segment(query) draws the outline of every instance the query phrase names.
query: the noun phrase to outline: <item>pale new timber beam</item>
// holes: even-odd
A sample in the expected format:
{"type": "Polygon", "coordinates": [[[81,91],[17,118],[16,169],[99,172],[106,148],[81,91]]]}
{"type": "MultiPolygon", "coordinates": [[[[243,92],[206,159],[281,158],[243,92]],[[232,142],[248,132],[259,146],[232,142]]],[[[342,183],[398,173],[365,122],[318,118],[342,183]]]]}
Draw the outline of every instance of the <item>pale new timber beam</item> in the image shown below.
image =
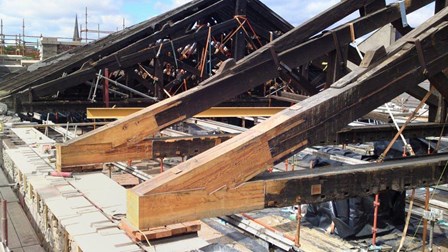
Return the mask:
{"type": "MultiPolygon", "coordinates": [[[[192,157],[197,155],[229,139],[235,135],[232,134],[221,135],[201,136],[166,138],[158,138],[146,139],[139,143],[128,148],[117,148],[110,152],[105,153],[101,155],[97,155],[96,153],[85,153],[82,158],[88,159],[95,163],[101,163],[106,161],[104,160],[111,160],[115,159],[117,155],[120,155],[128,160],[140,159],[143,157],[146,159],[150,159],[170,157],[192,157]]],[[[78,171],[76,159],[71,159],[69,155],[66,160],[66,165],[64,171],[78,171]]]]}
{"type": "MultiPolygon", "coordinates": [[[[271,51],[278,52],[278,60],[291,67],[297,67],[308,62],[317,56],[335,49],[334,41],[332,34],[327,33],[297,46],[295,45],[318,31],[327,27],[330,19],[333,23],[372,1],[366,0],[347,0],[340,3],[267,45],[261,48],[249,56],[241,60],[234,67],[230,66],[221,73],[210,78],[201,85],[153,105],[129,116],[116,121],[63,144],[57,145],[57,169],[61,170],[64,165],[64,156],[70,155],[72,159],[78,160],[79,164],[90,163],[90,160],[81,158],[86,152],[100,155],[122,145],[131,146],[141,141],[147,136],[207,109],[277,76],[279,72],[271,51]],[[79,158],[75,158],[78,154],[79,158]]],[[[351,29],[353,25],[356,37],[364,35],[400,17],[399,5],[395,3],[382,10],[357,19],[350,24],[344,25],[334,30],[338,33],[339,44],[347,44],[351,42],[351,29]]],[[[407,10],[411,12],[433,1],[427,0],[421,1],[407,1],[407,10]]]]}
{"type": "MultiPolygon", "coordinates": [[[[328,89],[277,114],[247,131],[163,173],[151,180],[137,186],[128,191],[128,207],[127,218],[137,227],[144,228],[173,223],[182,218],[200,218],[215,214],[228,214],[252,208],[260,207],[260,202],[255,200],[263,195],[254,191],[261,189],[253,185],[249,188],[254,197],[248,197],[242,190],[244,183],[258,174],[308,145],[319,144],[319,140],[335,133],[349,123],[404,92],[409,85],[417,85],[426,78],[418,58],[415,43],[408,42],[411,37],[405,37],[388,48],[388,57],[366,69],[358,68],[334,84],[328,89]],[[158,201],[153,200],[173,192],[183,196],[177,198],[177,202],[187,207],[180,209],[173,207],[169,212],[158,208],[158,201]],[[218,199],[218,205],[214,204],[208,199],[218,199]],[[205,202],[204,208],[196,202],[205,202]],[[156,208],[160,209],[157,214],[152,211],[156,208]],[[192,203],[196,206],[188,210],[192,203]]],[[[448,61],[448,23],[443,23],[432,29],[433,23],[439,23],[448,16],[448,7],[421,26],[421,30],[408,33],[419,39],[425,54],[427,73],[436,73],[445,68],[448,61]]]]}
{"type": "MultiPolygon", "coordinates": [[[[199,113],[193,117],[200,118],[223,117],[260,117],[271,116],[277,113],[286,108],[287,107],[213,107],[209,109],[199,113]]],[[[144,108],[125,108],[87,108],[87,119],[113,119],[122,118],[128,116],[133,113],[138,112],[144,108]]]]}
{"type": "MultiPolygon", "coordinates": [[[[149,159],[171,157],[193,157],[235,136],[234,134],[227,134],[225,135],[199,136],[185,137],[154,138],[146,139],[139,143],[129,148],[117,148],[110,152],[105,153],[101,155],[86,153],[82,158],[90,160],[95,163],[101,163],[115,158],[118,154],[129,160],[141,159],[143,157],[149,159]]],[[[392,125],[377,125],[379,126],[346,127],[336,133],[336,135],[323,138],[319,141],[322,144],[336,144],[363,143],[369,141],[387,140],[393,138],[396,133],[396,128],[392,125]]],[[[444,124],[434,123],[420,123],[413,125],[408,125],[403,133],[408,137],[413,138],[432,136],[438,136],[443,128],[444,124]]],[[[78,171],[76,160],[67,158],[64,171],[78,171]]],[[[34,125],[34,127],[47,126],[49,125],[34,125]]],[[[33,125],[24,125],[27,127],[33,127],[33,125]]]]}
{"type": "Polygon", "coordinates": [[[145,218],[151,219],[151,225],[160,226],[170,223],[178,223],[191,220],[225,215],[250,211],[271,207],[282,207],[297,204],[298,199],[301,203],[316,203],[353,197],[368,196],[389,189],[401,191],[412,188],[441,184],[448,182],[448,173],[443,171],[448,164],[448,154],[424,157],[408,158],[403,160],[380,163],[316,169],[283,173],[274,173],[257,176],[251,181],[243,183],[239,187],[220,191],[210,194],[203,190],[177,191],[142,196],[139,198],[128,189],[128,220],[133,221],[133,216],[129,216],[129,211],[135,212],[139,211],[146,214],[145,218]],[[161,214],[165,218],[159,218],[161,214]]]}

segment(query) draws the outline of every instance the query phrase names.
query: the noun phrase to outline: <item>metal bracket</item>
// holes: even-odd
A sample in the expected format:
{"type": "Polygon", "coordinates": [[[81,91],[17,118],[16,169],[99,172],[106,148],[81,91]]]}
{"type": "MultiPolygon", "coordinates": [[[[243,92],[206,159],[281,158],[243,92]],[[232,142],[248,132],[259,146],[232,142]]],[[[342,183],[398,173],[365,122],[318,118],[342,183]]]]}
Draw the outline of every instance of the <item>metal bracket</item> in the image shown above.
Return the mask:
{"type": "Polygon", "coordinates": [[[403,27],[407,27],[408,25],[407,17],[406,14],[406,10],[405,1],[403,0],[399,0],[398,2],[399,4],[401,17],[402,25],[403,27]]]}
{"type": "Polygon", "coordinates": [[[428,212],[428,210],[424,210],[423,214],[423,218],[429,221],[434,221],[443,220],[444,216],[444,211],[440,209],[435,208],[431,208],[428,212]]]}
{"type": "Polygon", "coordinates": [[[274,61],[274,63],[276,66],[278,71],[281,71],[281,67],[280,62],[278,56],[278,55],[275,51],[274,47],[272,46],[268,48],[270,49],[269,50],[274,61]]]}
{"type": "Polygon", "coordinates": [[[410,41],[410,42],[414,43],[416,48],[418,58],[420,65],[421,65],[424,76],[428,78],[429,77],[429,73],[427,69],[427,67],[423,50],[421,45],[421,41],[418,39],[410,41]]]}

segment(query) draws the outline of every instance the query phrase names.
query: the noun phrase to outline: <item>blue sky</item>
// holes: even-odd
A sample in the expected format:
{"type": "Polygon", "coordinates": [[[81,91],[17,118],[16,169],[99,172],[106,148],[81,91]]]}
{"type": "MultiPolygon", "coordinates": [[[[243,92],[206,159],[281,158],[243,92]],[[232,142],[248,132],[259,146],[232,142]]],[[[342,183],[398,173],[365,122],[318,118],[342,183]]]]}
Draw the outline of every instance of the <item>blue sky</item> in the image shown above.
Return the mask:
{"type": "MultiPolygon", "coordinates": [[[[85,28],[85,8],[88,7],[88,28],[97,30],[99,23],[101,30],[114,31],[122,28],[123,17],[127,27],[164,12],[175,7],[188,2],[188,0],[97,0],[99,1],[74,0],[0,0],[0,18],[3,19],[5,34],[17,34],[22,33],[22,18],[25,18],[25,33],[29,35],[35,35],[67,37],[72,37],[73,33],[74,21],[75,15],[78,14],[80,24],[85,28]]],[[[282,16],[288,21],[295,25],[297,25],[341,0],[290,0],[286,1],[270,0],[260,0],[282,16]]],[[[415,14],[409,16],[410,23],[415,25],[420,23],[432,14],[433,10],[429,7],[422,10],[415,14]]],[[[97,38],[97,34],[89,34],[89,38],[97,38]]],[[[392,2],[395,0],[389,0],[386,2],[392,2]]]]}

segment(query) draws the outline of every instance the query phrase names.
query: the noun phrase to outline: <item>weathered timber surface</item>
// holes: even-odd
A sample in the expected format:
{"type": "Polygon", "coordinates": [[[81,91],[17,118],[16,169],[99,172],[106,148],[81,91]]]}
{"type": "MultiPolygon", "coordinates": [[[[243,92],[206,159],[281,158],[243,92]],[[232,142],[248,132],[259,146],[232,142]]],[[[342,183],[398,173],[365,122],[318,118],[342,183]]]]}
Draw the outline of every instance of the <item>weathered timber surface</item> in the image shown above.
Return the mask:
{"type": "MultiPolygon", "coordinates": [[[[325,144],[342,144],[361,143],[392,139],[395,135],[397,131],[396,127],[392,124],[386,124],[384,125],[366,126],[362,126],[346,127],[340,130],[337,134],[336,139],[333,140],[327,136],[325,144]]],[[[430,136],[438,136],[444,127],[444,123],[418,123],[414,124],[409,124],[402,133],[408,138],[422,138],[430,136]]]]}
{"type": "MultiPolygon", "coordinates": [[[[278,52],[278,59],[290,67],[296,67],[309,61],[322,54],[335,49],[333,37],[329,32],[323,35],[296,46],[292,42],[292,37],[296,37],[296,42],[301,41],[314,34],[317,30],[326,28],[327,17],[336,22],[340,16],[344,16],[350,8],[356,10],[370,1],[344,1],[330,9],[326,13],[334,13],[328,17],[320,15],[308,22],[294,29],[283,36],[238,62],[238,64],[207,80],[202,85],[153,105],[127,117],[123,118],[66,143],[57,146],[57,166],[59,170],[65,165],[64,154],[73,153],[69,155],[80,155],[78,159],[79,164],[90,161],[81,158],[84,152],[94,152],[100,155],[120,146],[131,146],[141,141],[147,136],[205,110],[279,75],[270,48],[274,46],[274,51],[278,52]]],[[[357,36],[361,36],[401,17],[398,4],[392,4],[382,10],[352,21],[357,36]]],[[[347,44],[351,42],[350,25],[347,24],[335,29],[341,44],[347,44]]],[[[409,12],[427,4],[432,1],[407,2],[409,12]]],[[[121,161],[118,155],[116,160],[109,161],[121,161]]]]}
{"type": "Polygon", "coordinates": [[[275,174],[271,176],[261,175],[255,178],[250,183],[266,183],[266,207],[274,207],[287,206],[295,203],[298,199],[303,203],[316,203],[353,197],[366,196],[390,189],[400,191],[412,188],[437,184],[445,184],[448,180],[448,174],[443,172],[444,168],[448,165],[448,154],[440,154],[420,157],[404,158],[398,161],[393,161],[382,163],[326,168],[320,168],[317,170],[305,170],[294,172],[279,174],[275,174]]]}
{"type": "MultiPolygon", "coordinates": [[[[222,193],[219,198],[227,196],[225,192],[241,193],[244,183],[267,168],[298,151],[307,145],[319,144],[319,140],[324,136],[332,135],[352,121],[404,92],[409,85],[416,85],[426,78],[419,61],[414,43],[409,41],[410,36],[420,40],[425,53],[426,69],[430,73],[436,73],[445,68],[448,57],[448,25],[440,22],[448,16],[448,8],[432,18],[419,29],[412,32],[389,48],[387,57],[365,70],[351,72],[350,79],[346,76],[326,90],[281,112],[249,130],[189,160],[130,190],[128,196],[128,217],[134,225],[142,226],[153,225],[153,221],[160,222],[167,221],[172,216],[179,216],[172,211],[170,216],[155,215],[145,207],[156,208],[151,198],[171,192],[184,192],[188,194],[182,197],[182,202],[188,205],[189,199],[222,193]]],[[[194,214],[202,214],[201,210],[197,207],[194,214]]],[[[223,213],[217,210],[218,215],[223,213]]]]}
{"type": "Polygon", "coordinates": [[[232,214],[256,210],[268,207],[281,207],[296,204],[298,199],[301,203],[315,203],[352,197],[369,195],[389,189],[402,190],[448,182],[448,174],[442,172],[448,163],[448,154],[423,157],[409,158],[398,161],[347,166],[332,168],[324,168],[284,173],[273,173],[260,175],[249,181],[242,184],[238,187],[229,189],[224,188],[213,193],[209,194],[202,190],[180,191],[174,191],[138,197],[128,190],[128,220],[135,225],[139,224],[141,228],[157,226],[215,216],[232,214]],[[134,214],[138,209],[142,215],[138,216],[134,214]]]}
{"type": "MultiPolygon", "coordinates": [[[[271,118],[223,144],[203,153],[184,165],[179,165],[187,168],[180,174],[174,175],[168,172],[158,177],[161,182],[148,187],[142,186],[135,190],[144,194],[141,189],[150,192],[193,189],[200,184],[205,190],[211,192],[223,186],[234,187],[250,178],[253,173],[259,172],[304,146],[308,144],[319,144],[323,136],[328,136],[334,134],[350,122],[388,101],[405,91],[407,85],[416,85],[425,79],[423,72],[420,65],[414,44],[397,42],[402,45],[402,49],[390,55],[380,63],[350,81],[344,78],[333,85],[330,89],[326,90],[275,115],[271,118]],[[212,183],[204,183],[203,179],[210,170],[205,169],[213,163],[219,164],[215,168],[221,173],[227,173],[226,169],[237,167],[248,169],[246,175],[241,169],[237,178],[231,177],[228,182],[221,179],[219,185],[212,183]],[[183,181],[175,182],[176,177],[189,180],[188,184],[183,181]],[[253,169],[246,166],[246,162],[252,162],[253,169]],[[195,168],[191,167],[188,163],[195,163],[195,168]],[[395,76],[398,71],[400,78],[395,76]],[[249,161],[253,155],[254,160],[249,161]],[[245,158],[240,160],[240,156],[245,158]]],[[[436,72],[440,71],[447,62],[442,61],[448,57],[448,49],[444,48],[448,41],[444,41],[448,35],[446,25],[441,25],[436,29],[432,29],[417,38],[422,39],[422,43],[426,50],[427,68],[436,72]]],[[[444,12],[448,13],[448,9],[444,12]]]]}

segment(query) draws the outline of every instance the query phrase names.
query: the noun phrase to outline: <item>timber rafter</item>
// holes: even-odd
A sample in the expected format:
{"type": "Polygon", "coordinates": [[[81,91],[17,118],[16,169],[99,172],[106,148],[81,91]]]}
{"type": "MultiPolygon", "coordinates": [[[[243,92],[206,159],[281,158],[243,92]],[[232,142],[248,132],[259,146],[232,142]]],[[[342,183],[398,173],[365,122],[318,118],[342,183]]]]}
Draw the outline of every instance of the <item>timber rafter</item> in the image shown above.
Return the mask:
{"type": "MultiPolygon", "coordinates": [[[[322,135],[327,136],[333,135],[350,122],[406,91],[407,85],[415,86],[427,78],[445,69],[448,58],[448,15],[447,7],[425,23],[388,48],[386,56],[367,68],[358,68],[335,83],[328,89],[279,113],[249,130],[163,173],[151,180],[137,186],[128,191],[128,218],[132,223],[140,228],[156,226],[178,221],[233,213],[257,209],[265,207],[264,184],[258,185],[246,182],[273,165],[309,145],[319,144],[322,135]],[[166,198],[175,197],[179,205],[186,206],[165,211],[163,206],[155,203],[161,197],[166,198]],[[419,53],[422,49],[425,53],[425,67],[419,60],[419,53]],[[195,211],[187,211],[191,204],[195,205],[195,211]],[[204,203],[199,207],[197,202],[204,203]]],[[[290,191],[284,185],[277,192],[290,191]]],[[[443,169],[440,165],[436,173],[440,174],[443,169]]],[[[301,182],[297,182],[292,188],[299,186],[301,182]]],[[[295,183],[288,179],[287,184],[295,183]]],[[[434,178],[431,183],[436,183],[434,178]]]]}
{"type": "MultiPolygon", "coordinates": [[[[361,7],[372,2],[371,0],[358,1],[348,0],[340,3],[300,26],[292,30],[268,45],[261,48],[249,56],[239,61],[236,65],[230,61],[223,63],[220,73],[206,80],[199,86],[150,106],[134,114],[116,121],[78,138],[58,146],[57,169],[63,169],[65,157],[75,160],[80,164],[90,160],[82,158],[84,153],[95,153],[99,154],[111,152],[115,148],[135,145],[147,136],[238,95],[267,81],[279,75],[278,66],[281,62],[291,68],[296,68],[310,61],[319,56],[335,49],[334,38],[332,34],[336,33],[340,45],[346,45],[352,41],[351,30],[355,32],[356,37],[362,36],[388,23],[400,18],[399,4],[392,4],[380,10],[352,21],[335,29],[330,33],[325,33],[311,39],[307,39],[361,7]]],[[[407,9],[410,13],[432,1],[407,1],[407,9]]]]}

